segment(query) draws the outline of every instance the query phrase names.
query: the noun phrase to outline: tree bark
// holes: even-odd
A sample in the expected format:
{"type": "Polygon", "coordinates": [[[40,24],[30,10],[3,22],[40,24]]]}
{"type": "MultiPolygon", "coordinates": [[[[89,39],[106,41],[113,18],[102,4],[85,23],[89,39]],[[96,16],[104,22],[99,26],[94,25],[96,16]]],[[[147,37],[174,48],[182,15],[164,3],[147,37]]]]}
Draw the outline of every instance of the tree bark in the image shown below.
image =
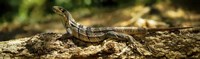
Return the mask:
{"type": "Polygon", "coordinates": [[[96,43],[94,43],[84,42],[80,40],[73,37],[69,38],[65,38],[68,36],[64,34],[54,33],[43,33],[35,35],[31,37],[22,38],[6,41],[4,41],[0,42],[0,59],[4,59],[17,58],[21,59],[34,58],[43,58],[47,59],[58,58],[56,59],[65,58],[200,58],[200,33],[199,29],[197,30],[176,31],[174,32],[160,32],[150,33],[142,37],[136,36],[135,39],[136,39],[141,43],[142,43],[144,47],[152,53],[151,55],[142,55],[134,48],[129,43],[122,41],[121,41],[114,39],[107,39],[102,42],[96,43]]]}

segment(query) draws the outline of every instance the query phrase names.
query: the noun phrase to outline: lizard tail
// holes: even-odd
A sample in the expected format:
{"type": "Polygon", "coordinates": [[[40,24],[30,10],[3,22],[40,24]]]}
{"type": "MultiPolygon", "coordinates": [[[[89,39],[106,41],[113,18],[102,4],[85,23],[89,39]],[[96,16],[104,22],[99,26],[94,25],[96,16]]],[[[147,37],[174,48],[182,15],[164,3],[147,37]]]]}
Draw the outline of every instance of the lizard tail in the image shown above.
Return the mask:
{"type": "Polygon", "coordinates": [[[168,28],[147,28],[147,31],[170,31],[173,30],[171,31],[176,30],[183,29],[194,28],[192,27],[172,27],[168,28]]]}

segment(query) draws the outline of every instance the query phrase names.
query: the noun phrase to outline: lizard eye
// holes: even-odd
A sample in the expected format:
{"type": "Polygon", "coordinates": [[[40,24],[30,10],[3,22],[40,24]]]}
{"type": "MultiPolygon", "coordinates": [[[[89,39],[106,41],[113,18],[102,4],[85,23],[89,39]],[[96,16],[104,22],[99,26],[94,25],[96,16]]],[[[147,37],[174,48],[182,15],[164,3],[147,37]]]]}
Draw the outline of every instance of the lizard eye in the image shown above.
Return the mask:
{"type": "Polygon", "coordinates": [[[61,8],[60,7],[61,12],[65,12],[65,10],[61,8]]]}
{"type": "Polygon", "coordinates": [[[62,10],[63,14],[65,11],[66,10],[62,10]]]}

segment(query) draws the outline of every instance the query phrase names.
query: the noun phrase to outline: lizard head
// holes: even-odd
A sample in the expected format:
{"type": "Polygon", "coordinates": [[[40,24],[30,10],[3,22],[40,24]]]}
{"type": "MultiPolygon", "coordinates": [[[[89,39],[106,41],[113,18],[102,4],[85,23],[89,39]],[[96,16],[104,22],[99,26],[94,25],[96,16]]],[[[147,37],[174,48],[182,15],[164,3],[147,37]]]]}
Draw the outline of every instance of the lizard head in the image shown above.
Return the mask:
{"type": "Polygon", "coordinates": [[[66,17],[66,21],[74,21],[71,14],[65,9],[63,7],[57,6],[53,6],[53,11],[57,14],[64,17],[65,19],[66,17]]]}
{"type": "Polygon", "coordinates": [[[57,14],[63,17],[64,19],[61,20],[64,26],[67,28],[69,27],[69,22],[73,19],[70,13],[62,7],[58,6],[53,6],[53,11],[57,14]]]}
{"type": "Polygon", "coordinates": [[[68,11],[63,8],[64,7],[57,6],[53,6],[53,11],[57,14],[61,16],[65,16],[68,11]]]}
{"type": "Polygon", "coordinates": [[[53,11],[57,14],[63,17],[64,19],[61,20],[63,24],[65,27],[66,28],[70,27],[72,24],[76,24],[76,23],[72,16],[67,10],[62,7],[58,6],[53,6],[53,11]]]}

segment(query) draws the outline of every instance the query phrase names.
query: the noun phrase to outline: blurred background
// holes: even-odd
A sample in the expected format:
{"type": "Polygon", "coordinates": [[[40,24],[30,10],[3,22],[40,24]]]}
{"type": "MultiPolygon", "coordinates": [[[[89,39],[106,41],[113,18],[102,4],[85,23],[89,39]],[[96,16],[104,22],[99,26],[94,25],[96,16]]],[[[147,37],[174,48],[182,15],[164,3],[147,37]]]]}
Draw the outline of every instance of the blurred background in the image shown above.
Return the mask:
{"type": "Polygon", "coordinates": [[[52,11],[52,6],[61,6],[65,8],[70,11],[73,16],[75,20],[81,24],[88,26],[100,27],[103,26],[131,26],[149,28],[173,27],[179,27],[196,26],[200,26],[200,2],[197,0],[0,0],[0,41],[3,41],[18,38],[28,37],[37,34],[47,32],[61,33],[65,33],[65,30],[60,21],[61,17],[56,14],[52,11]]]}

